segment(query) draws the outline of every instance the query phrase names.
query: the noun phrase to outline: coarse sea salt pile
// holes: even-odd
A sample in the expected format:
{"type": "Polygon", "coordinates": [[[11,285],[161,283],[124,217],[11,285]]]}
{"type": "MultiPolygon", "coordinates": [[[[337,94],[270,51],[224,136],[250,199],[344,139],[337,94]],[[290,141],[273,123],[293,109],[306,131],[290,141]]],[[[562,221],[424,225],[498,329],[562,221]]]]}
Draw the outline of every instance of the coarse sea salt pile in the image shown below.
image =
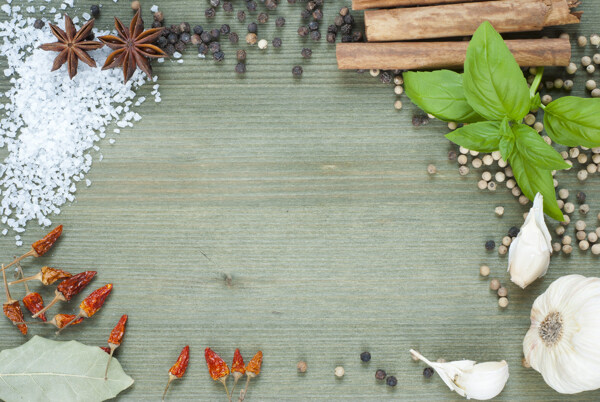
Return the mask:
{"type": "MultiPolygon", "coordinates": [[[[72,81],[66,72],[66,64],[54,73],[50,71],[54,59],[58,53],[37,49],[40,44],[56,41],[49,28],[47,19],[43,29],[34,29],[35,18],[21,15],[21,7],[4,4],[0,8],[9,18],[4,22],[0,22],[0,53],[7,61],[3,74],[10,83],[10,89],[0,96],[0,147],[6,147],[8,155],[0,165],[0,195],[1,221],[3,225],[2,235],[6,235],[10,229],[17,233],[15,237],[17,246],[22,244],[19,233],[23,232],[28,222],[35,219],[42,227],[51,225],[50,215],[59,214],[62,204],[74,201],[78,183],[92,184],[85,176],[92,164],[92,152],[100,150],[95,143],[106,137],[107,125],[114,124],[121,128],[131,126],[142,117],[130,109],[141,104],[146,98],[136,96],[136,90],[146,82],[145,75],[139,70],[128,83],[123,84],[123,74],[120,69],[100,70],[111,50],[106,47],[89,53],[98,65],[94,69],[80,61],[77,74],[72,81]]],[[[60,13],[52,15],[53,22],[64,29],[64,18],[60,13]]],[[[38,13],[33,7],[27,7],[26,13],[36,13],[38,18],[45,7],[41,6],[38,13]]],[[[152,92],[156,102],[161,102],[157,83],[152,92]]],[[[96,37],[109,33],[93,29],[96,37]]],[[[80,28],[79,19],[72,15],[75,24],[80,28]]],[[[119,133],[119,128],[114,128],[113,133],[119,133]]],[[[102,160],[102,155],[98,154],[98,160],[102,160]]],[[[86,13],[83,19],[90,19],[86,13]]]]}

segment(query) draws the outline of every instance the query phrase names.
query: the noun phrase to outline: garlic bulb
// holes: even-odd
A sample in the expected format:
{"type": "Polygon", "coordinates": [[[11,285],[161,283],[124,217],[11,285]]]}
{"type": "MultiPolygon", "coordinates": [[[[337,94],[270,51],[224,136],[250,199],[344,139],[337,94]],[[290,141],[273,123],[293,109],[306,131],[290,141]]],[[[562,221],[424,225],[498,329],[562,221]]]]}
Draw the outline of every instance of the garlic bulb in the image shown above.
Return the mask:
{"type": "Polygon", "coordinates": [[[543,197],[539,192],[535,197],[533,205],[518,235],[512,242],[509,249],[508,268],[511,277],[511,281],[523,289],[537,279],[545,275],[548,268],[552,251],[551,240],[551,236],[544,221],[543,206],[543,197]]]}
{"type": "Polygon", "coordinates": [[[494,362],[488,362],[476,364],[476,361],[465,360],[443,363],[431,362],[416,351],[411,349],[410,352],[412,356],[424,362],[433,368],[451,390],[468,399],[485,400],[491,399],[498,395],[503,389],[509,377],[509,370],[506,361],[494,362]]]}
{"type": "Polygon", "coordinates": [[[531,326],[525,337],[523,344],[523,352],[527,361],[536,371],[540,372],[548,385],[560,393],[571,394],[600,388],[600,278],[586,277],[579,275],[566,275],[554,281],[543,294],[536,299],[531,310],[531,326]]]}

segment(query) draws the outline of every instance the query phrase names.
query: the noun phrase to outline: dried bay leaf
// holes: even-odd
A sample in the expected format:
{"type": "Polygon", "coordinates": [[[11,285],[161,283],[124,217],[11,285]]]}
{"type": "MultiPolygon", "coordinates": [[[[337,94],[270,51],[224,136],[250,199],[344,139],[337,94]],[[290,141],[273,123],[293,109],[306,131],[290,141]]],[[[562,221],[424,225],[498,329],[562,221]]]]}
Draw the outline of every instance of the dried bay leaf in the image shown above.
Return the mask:
{"type": "Polygon", "coordinates": [[[108,375],[108,380],[104,380],[104,372],[109,355],[96,346],[88,346],[75,341],[55,341],[36,336],[22,346],[0,352],[0,398],[6,402],[17,401],[101,401],[112,398],[133,384],[133,379],[126,374],[117,360],[113,358],[108,375]]]}

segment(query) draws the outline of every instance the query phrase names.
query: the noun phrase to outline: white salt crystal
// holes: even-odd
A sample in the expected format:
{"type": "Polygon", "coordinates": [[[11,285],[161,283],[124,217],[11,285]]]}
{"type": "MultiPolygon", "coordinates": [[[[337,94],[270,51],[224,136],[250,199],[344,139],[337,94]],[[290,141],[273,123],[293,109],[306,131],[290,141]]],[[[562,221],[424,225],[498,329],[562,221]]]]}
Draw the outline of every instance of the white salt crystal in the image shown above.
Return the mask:
{"type": "Polygon", "coordinates": [[[157,5],[153,5],[150,9],[151,12],[156,13],[159,9],[157,5]]]}
{"type": "Polygon", "coordinates": [[[17,241],[15,242],[16,246],[17,246],[19,247],[23,245],[23,242],[21,241],[17,241]]]}
{"type": "Polygon", "coordinates": [[[91,180],[87,179],[85,181],[87,187],[91,186],[92,183],[91,180]]]}
{"type": "Polygon", "coordinates": [[[110,144],[114,144],[116,140],[112,138],[110,138],[109,141],[110,144]]]}
{"type": "Polygon", "coordinates": [[[158,58],[157,61],[159,63],[164,63],[165,59],[163,58],[158,58]]]}
{"type": "Polygon", "coordinates": [[[185,60],[181,59],[176,61],[180,64],[184,63],[184,61],[185,60]]]}
{"type": "Polygon", "coordinates": [[[83,18],[87,21],[91,19],[91,15],[89,13],[85,12],[82,14],[82,18],[83,18]]]}
{"type": "Polygon", "coordinates": [[[182,54],[176,51],[176,52],[173,53],[173,57],[176,59],[178,59],[182,57],[182,54]]]}

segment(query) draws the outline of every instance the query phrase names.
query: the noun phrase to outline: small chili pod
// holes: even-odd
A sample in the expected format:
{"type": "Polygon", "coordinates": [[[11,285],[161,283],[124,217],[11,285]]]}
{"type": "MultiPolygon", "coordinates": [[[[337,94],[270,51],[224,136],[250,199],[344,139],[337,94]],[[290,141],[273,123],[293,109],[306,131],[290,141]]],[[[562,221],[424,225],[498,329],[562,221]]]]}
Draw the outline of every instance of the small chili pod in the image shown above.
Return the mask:
{"type": "Polygon", "coordinates": [[[230,394],[227,387],[226,383],[229,373],[229,368],[223,359],[216,353],[209,348],[205,348],[205,359],[208,367],[209,373],[214,381],[220,381],[223,385],[228,398],[230,398],[230,394]]]}
{"type": "Polygon", "coordinates": [[[59,301],[69,301],[74,296],[81,292],[89,283],[97,273],[96,271],[85,271],[62,281],[58,286],[53,300],[43,309],[39,312],[33,315],[33,318],[37,318],[41,314],[45,312],[56,303],[59,301]]]}
{"type": "Polygon", "coordinates": [[[169,379],[166,387],[163,394],[162,400],[164,401],[167,392],[172,381],[176,379],[180,379],[186,372],[189,361],[189,346],[186,345],[182,350],[176,362],[169,371],[169,379]]]}
{"type": "Polygon", "coordinates": [[[27,335],[28,329],[27,325],[24,321],[24,318],[19,302],[11,297],[8,286],[6,278],[6,274],[4,270],[4,266],[2,266],[2,271],[7,300],[7,302],[3,304],[3,311],[6,316],[11,322],[17,326],[23,335],[27,335]]]}
{"type": "MultiPolygon", "coordinates": [[[[80,306],[80,312],[75,316],[74,320],[81,318],[89,318],[93,316],[103,305],[106,299],[111,292],[113,288],[113,284],[108,284],[94,291],[81,302],[80,306]]],[[[70,325],[68,323],[66,326],[57,331],[57,335],[65,328],[70,325]]]]}
{"type": "Polygon", "coordinates": [[[2,268],[2,271],[6,269],[27,257],[33,256],[34,257],[39,257],[45,254],[54,244],[61,235],[62,234],[63,226],[59,225],[45,236],[44,238],[33,243],[31,248],[28,252],[21,256],[15,259],[14,261],[2,268]]]}
{"type": "Polygon", "coordinates": [[[79,318],[75,315],[69,314],[56,314],[51,320],[46,323],[56,326],[59,330],[66,327],[68,325],[75,325],[81,323],[83,320],[83,318],[79,318]]]}
{"type": "MultiPolygon", "coordinates": [[[[24,286],[26,291],[26,295],[22,300],[25,307],[33,314],[35,314],[39,311],[43,309],[44,305],[42,296],[36,292],[31,292],[26,282],[24,282],[24,286]]],[[[22,279],[24,276],[22,268],[19,261],[16,265],[20,275],[22,279]]],[[[39,317],[43,322],[47,322],[45,314],[40,314],[39,317]]]]}
{"type": "Polygon", "coordinates": [[[107,379],[107,375],[108,371],[112,358],[114,352],[120,345],[125,332],[125,327],[128,317],[125,313],[111,332],[108,341],[108,352],[110,355],[107,364],[105,372],[105,380],[107,379]]]}
{"type": "Polygon", "coordinates": [[[245,387],[240,396],[240,401],[243,401],[247,392],[248,387],[251,379],[259,375],[261,369],[263,356],[262,351],[258,351],[248,364],[246,367],[246,373],[247,379],[245,387]]]}
{"type": "Polygon", "coordinates": [[[234,353],[232,365],[231,369],[231,373],[234,380],[234,383],[231,390],[231,394],[232,396],[236,385],[240,378],[244,375],[246,371],[244,362],[241,353],[237,347],[234,353]]]}
{"type": "Polygon", "coordinates": [[[42,267],[40,272],[35,275],[10,282],[9,281],[9,285],[12,285],[33,280],[37,280],[41,281],[45,285],[50,285],[59,280],[62,280],[70,278],[73,276],[70,272],[45,266],[42,267]]]}
{"type": "Polygon", "coordinates": [[[99,348],[106,352],[108,354],[112,353],[111,352],[110,348],[106,346],[100,346],[99,348]]]}

